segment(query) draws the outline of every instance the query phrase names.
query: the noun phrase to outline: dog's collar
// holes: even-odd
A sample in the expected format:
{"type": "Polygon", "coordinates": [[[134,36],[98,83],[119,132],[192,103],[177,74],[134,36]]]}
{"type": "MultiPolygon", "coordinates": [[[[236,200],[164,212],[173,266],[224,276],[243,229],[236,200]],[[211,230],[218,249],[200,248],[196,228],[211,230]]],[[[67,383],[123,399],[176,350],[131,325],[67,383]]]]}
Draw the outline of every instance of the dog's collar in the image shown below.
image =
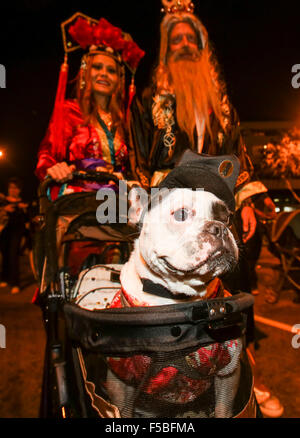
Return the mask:
{"type": "MultiPolygon", "coordinates": [[[[143,285],[143,291],[160,297],[170,299],[174,299],[174,294],[168,290],[165,286],[161,285],[162,284],[155,283],[149,279],[141,278],[141,281],[143,285]]],[[[207,291],[203,299],[211,299],[225,295],[224,294],[224,288],[220,278],[216,278],[210,282],[206,287],[207,291]]],[[[180,300],[181,299],[186,300],[187,296],[184,294],[176,294],[176,299],[180,300]]]]}
{"type": "MultiPolygon", "coordinates": [[[[174,293],[170,292],[169,289],[162,285],[157,283],[155,283],[149,279],[141,278],[141,281],[143,285],[143,291],[162,298],[173,299],[175,298],[174,293]]],[[[176,294],[176,299],[182,299],[186,300],[187,296],[184,294],[176,294]]]]}

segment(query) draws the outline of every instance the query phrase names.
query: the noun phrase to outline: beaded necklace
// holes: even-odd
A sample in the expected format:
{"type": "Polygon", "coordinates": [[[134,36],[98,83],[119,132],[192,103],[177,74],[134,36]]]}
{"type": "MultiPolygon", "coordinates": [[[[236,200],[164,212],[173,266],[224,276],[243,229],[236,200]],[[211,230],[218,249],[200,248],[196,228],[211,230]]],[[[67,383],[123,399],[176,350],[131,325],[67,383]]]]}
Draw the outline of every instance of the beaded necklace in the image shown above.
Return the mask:
{"type": "Polygon", "coordinates": [[[96,114],[97,120],[104,132],[106,136],[108,143],[111,159],[111,163],[114,167],[116,162],[115,157],[114,141],[116,132],[116,130],[114,127],[111,131],[110,129],[112,122],[105,123],[98,112],[96,114]]]}

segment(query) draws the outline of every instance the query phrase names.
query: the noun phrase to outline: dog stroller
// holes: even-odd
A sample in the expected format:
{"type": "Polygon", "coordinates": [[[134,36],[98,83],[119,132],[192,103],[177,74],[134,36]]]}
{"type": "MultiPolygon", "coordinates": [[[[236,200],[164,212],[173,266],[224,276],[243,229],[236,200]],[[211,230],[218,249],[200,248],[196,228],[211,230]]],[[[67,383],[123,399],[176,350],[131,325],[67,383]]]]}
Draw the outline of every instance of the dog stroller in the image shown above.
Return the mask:
{"type": "MultiPolygon", "coordinates": [[[[221,364],[225,365],[229,362],[228,351],[221,348],[225,341],[230,350],[235,344],[236,340],[244,338],[246,323],[246,311],[254,303],[251,294],[239,293],[230,297],[154,307],[139,307],[109,308],[113,296],[120,287],[119,276],[121,267],[126,261],[133,243],[135,232],[128,224],[112,224],[98,225],[95,212],[99,205],[94,192],[69,194],[51,203],[46,195],[51,180],[42,183],[40,190],[40,205],[44,220],[35,249],[36,270],[40,284],[39,303],[43,313],[47,338],[40,417],[111,418],[145,418],[216,417],[216,373],[221,364]],[[90,249],[84,260],[80,260],[75,249],[77,269],[69,264],[74,243],[81,245],[81,249],[90,249]],[[57,245],[57,224],[61,217],[71,218],[61,237],[62,245],[57,245]],[[44,263],[39,262],[42,256],[44,263]]],[[[238,374],[233,373],[234,389],[220,379],[219,403],[233,417],[256,417],[258,411],[253,389],[253,377],[244,346],[238,354],[238,374]]],[[[112,179],[111,175],[103,174],[92,175],[75,173],[77,178],[101,182],[112,179]]]]}

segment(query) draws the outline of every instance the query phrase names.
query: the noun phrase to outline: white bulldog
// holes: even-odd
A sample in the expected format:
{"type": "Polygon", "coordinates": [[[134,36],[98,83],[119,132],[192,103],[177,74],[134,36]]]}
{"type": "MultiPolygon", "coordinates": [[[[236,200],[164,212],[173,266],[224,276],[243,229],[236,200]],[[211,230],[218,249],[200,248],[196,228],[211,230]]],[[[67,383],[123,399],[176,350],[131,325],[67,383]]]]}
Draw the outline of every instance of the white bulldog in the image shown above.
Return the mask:
{"type": "MultiPolygon", "coordinates": [[[[141,302],[145,302],[149,305],[160,305],[174,303],[177,295],[186,295],[187,299],[202,299],[206,294],[208,284],[215,278],[233,269],[238,261],[238,247],[234,237],[229,228],[231,214],[225,204],[213,194],[202,190],[196,191],[185,189],[172,189],[161,201],[144,214],[141,231],[139,237],[135,242],[134,250],[127,264],[125,264],[121,272],[121,283],[126,292],[141,302]],[[174,295],[169,299],[158,298],[142,291],[140,279],[148,279],[167,288],[174,295]]],[[[131,218],[137,221],[142,217],[142,205],[131,206],[131,218]]]]}
{"type": "MultiPolygon", "coordinates": [[[[208,298],[209,284],[220,275],[234,268],[238,260],[238,247],[229,226],[230,220],[230,213],[225,203],[209,192],[184,189],[173,189],[150,209],[143,216],[140,234],[130,258],[121,271],[120,281],[122,288],[111,303],[111,307],[132,306],[157,306],[199,300],[208,298]],[[154,294],[143,286],[145,280],[161,286],[169,292],[169,296],[154,294]]],[[[225,418],[232,417],[232,406],[230,401],[234,400],[238,385],[240,374],[239,360],[242,347],[240,338],[200,349],[186,356],[187,362],[198,363],[199,367],[203,365],[200,358],[212,351],[222,351],[228,358],[227,362],[223,363],[214,357],[212,368],[209,372],[215,376],[215,417],[225,418]]],[[[107,388],[112,402],[119,407],[121,414],[127,416],[126,407],[135,390],[123,380],[116,380],[118,373],[113,365],[121,366],[119,361],[110,363],[113,376],[107,388]]],[[[192,402],[202,393],[190,382],[194,389],[185,391],[185,396],[192,402]]],[[[131,210],[131,218],[141,219],[143,208],[137,203],[131,210]]],[[[128,359],[124,359],[124,368],[134,368],[133,362],[128,366],[128,359]]],[[[172,398],[174,403],[181,403],[181,394],[172,398]]],[[[164,395],[170,402],[171,394],[164,387],[164,395]]],[[[204,412],[198,413],[193,416],[205,416],[204,412]]],[[[194,415],[189,412],[189,417],[194,415]]],[[[218,296],[217,290],[214,296],[218,296]]]]}

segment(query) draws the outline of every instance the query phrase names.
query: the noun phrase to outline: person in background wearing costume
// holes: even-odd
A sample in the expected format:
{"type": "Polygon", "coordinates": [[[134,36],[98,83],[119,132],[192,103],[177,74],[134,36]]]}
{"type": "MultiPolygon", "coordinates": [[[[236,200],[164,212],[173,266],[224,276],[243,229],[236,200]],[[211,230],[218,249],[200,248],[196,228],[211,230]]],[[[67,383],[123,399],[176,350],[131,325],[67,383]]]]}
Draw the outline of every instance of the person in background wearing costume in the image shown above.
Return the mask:
{"type": "Polygon", "coordinates": [[[23,201],[21,197],[22,183],[18,178],[9,178],[8,185],[7,196],[1,194],[0,199],[0,215],[1,219],[0,230],[0,247],[2,255],[2,279],[0,286],[2,288],[9,286],[12,294],[20,293],[20,263],[21,241],[25,234],[28,217],[27,212],[28,204],[23,201]]]}
{"type": "MultiPolygon", "coordinates": [[[[127,33],[109,23],[106,19],[102,18],[98,21],[78,12],[61,24],[65,55],[65,60],[61,67],[53,113],[46,134],[39,147],[37,164],[35,173],[41,181],[50,175],[58,184],[51,186],[50,194],[52,201],[58,197],[76,192],[89,191],[107,188],[118,189],[113,180],[104,183],[71,181],[73,170],[106,172],[115,175],[120,179],[128,178],[128,157],[126,127],[126,99],[129,107],[135,89],[133,80],[135,72],[144,53],[127,33]],[[84,51],[76,83],[76,99],[66,99],[66,90],[68,69],[67,54],[75,50],[84,51]],[[133,77],[128,93],[125,93],[125,75],[128,70],[133,77]]],[[[70,263],[74,270],[79,268],[79,264],[86,253],[84,248],[86,244],[78,242],[72,246],[73,257],[70,263]]],[[[72,218],[60,217],[57,226],[57,245],[60,251],[61,238],[72,218]]],[[[104,244],[97,250],[102,251],[104,244]]]]}
{"type": "MultiPolygon", "coordinates": [[[[58,182],[67,182],[72,176],[72,170],[93,170],[112,173],[120,179],[126,175],[128,158],[125,123],[125,63],[133,75],[140,60],[144,56],[144,52],[134,43],[129,35],[122,33],[121,29],[113,26],[103,18],[97,21],[78,13],[62,25],[65,48],[65,52],[79,48],[87,50],[82,59],[76,86],[76,99],[65,99],[66,78],[68,66],[66,60],[62,66],[54,111],[46,134],[39,148],[36,174],[41,181],[48,175],[58,182]],[[66,41],[66,27],[70,41],[66,41]]],[[[91,184],[87,185],[73,184],[63,185],[60,189],[59,195],[71,193],[75,191],[89,190],[95,186],[91,184]]]]}
{"type": "MultiPolygon", "coordinates": [[[[134,177],[139,179],[142,185],[147,188],[159,185],[172,168],[176,167],[187,148],[199,154],[218,155],[236,154],[240,161],[240,172],[235,189],[236,203],[235,225],[240,239],[244,244],[253,237],[257,224],[250,196],[267,193],[267,189],[260,181],[256,182],[251,161],[240,133],[240,123],[236,112],[228,99],[225,83],[221,78],[219,66],[213,54],[205,27],[193,13],[194,7],[190,0],[162,0],[165,15],[161,23],[161,38],[158,65],[154,73],[152,85],[144,90],[140,99],[136,95],[131,105],[130,120],[130,145],[129,158],[134,177]]],[[[248,267],[243,250],[239,268],[227,280],[231,291],[240,290],[251,293],[248,267]]],[[[279,401],[266,391],[262,391],[258,398],[263,413],[272,416],[281,416],[283,409],[279,401]]],[[[252,310],[248,318],[247,343],[252,345],[254,340],[254,319],[252,310]]]]}

